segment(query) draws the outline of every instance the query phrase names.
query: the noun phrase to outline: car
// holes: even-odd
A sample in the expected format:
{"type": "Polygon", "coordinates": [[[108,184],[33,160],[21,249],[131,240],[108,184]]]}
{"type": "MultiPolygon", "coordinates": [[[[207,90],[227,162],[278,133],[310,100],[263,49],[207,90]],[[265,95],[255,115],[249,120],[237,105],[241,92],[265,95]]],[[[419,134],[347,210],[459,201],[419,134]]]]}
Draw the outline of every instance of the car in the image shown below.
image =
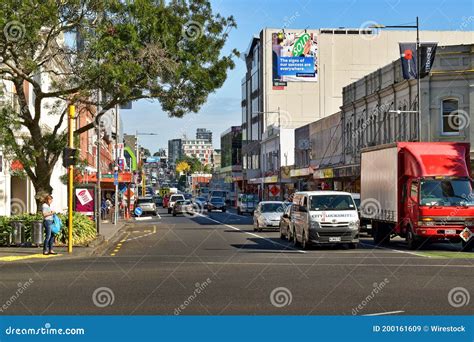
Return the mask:
{"type": "Polygon", "coordinates": [[[258,203],[258,199],[257,195],[253,194],[239,194],[237,202],[237,213],[238,215],[242,215],[246,213],[253,215],[254,210],[258,203]]]}
{"type": "Polygon", "coordinates": [[[183,194],[183,195],[186,200],[191,200],[192,198],[192,194],[186,193],[183,194]]]}
{"type": "Polygon", "coordinates": [[[194,203],[201,208],[206,208],[206,202],[207,202],[205,197],[201,196],[199,196],[194,198],[194,203]]]}
{"type": "Polygon", "coordinates": [[[207,204],[207,211],[210,212],[214,210],[222,210],[222,212],[226,212],[226,205],[224,199],[220,197],[211,197],[211,198],[207,204]]]}
{"type": "Polygon", "coordinates": [[[359,241],[359,217],[357,212],[357,208],[350,193],[339,191],[308,191],[304,192],[296,192],[293,198],[292,224],[293,230],[293,242],[295,246],[300,243],[304,250],[311,244],[346,244],[351,248],[357,248],[359,241]]]}
{"type": "Polygon", "coordinates": [[[280,219],[285,209],[285,204],[281,201],[261,201],[257,206],[254,212],[253,223],[254,231],[261,231],[265,228],[278,228],[280,223],[280,219]]]}
{"type": "Polygon", "coordinates": [[[153,197],[149,196],[145,197],[139,197],[136,203],[136,207],[137,207],[141,208],[143,213],[142,215],[149,214],[156,216],[157,214],[157,210],[156,205],[153,199],[153,197]]]}
{"type": "Polygon", "coordinates": [[[172,212],[173,208],[174,204],[175,206],[176,201],[181,200],[185,200],[184,196],[181,194],[172,194],[169,199],[168,206],[168,212],[169,214],[172,212]]]}
{"type": "Polygon", "coordinates": [[[173,207],[172,215],[175,216],[178,214],[188,213],[187,214],[193,215],[195,214],[194,205],[190,200],[180,200],[176,201],[173,207]]]}
{"type": "Polygon", "coordinates": [[[282,215],[280,219],[279,227],[280,233],[280,237],[281,239],[285,239],[289,241],[292,241],[292,236],[293,236],[291,224],[291,217],[292,203],[286,204],[285,202],[285,210],[282,215]]]}
{"type": "Polygon", "coordinates": [[[160,196],[154,196],[154,200],[155,204],[157,207],[162,206],[163,206],[163,198],[160,196]]]}

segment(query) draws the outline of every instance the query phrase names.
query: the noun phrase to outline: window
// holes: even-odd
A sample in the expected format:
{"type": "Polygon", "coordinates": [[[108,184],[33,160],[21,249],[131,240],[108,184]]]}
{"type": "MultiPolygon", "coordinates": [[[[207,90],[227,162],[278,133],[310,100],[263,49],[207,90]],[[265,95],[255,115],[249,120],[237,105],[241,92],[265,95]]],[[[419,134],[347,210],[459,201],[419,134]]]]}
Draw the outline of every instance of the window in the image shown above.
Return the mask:
{"type": "Polygon", "coordinates": [[[410,191],[410,196],[413,200],[417,200],[418,196],[418,182],[419,181],[415,180],[413,182],[412,180],[410,191]]]}
{"type": "Polygon", "coordinates": [[[458,111],[458,99],[446,99],[442,101],[441,109],[442,113],[442,134],[449,135],[454,135],[459,134],[459,131],[463,128],[462,125],[464,117],[460,117],[460,113],[458,111]]]}

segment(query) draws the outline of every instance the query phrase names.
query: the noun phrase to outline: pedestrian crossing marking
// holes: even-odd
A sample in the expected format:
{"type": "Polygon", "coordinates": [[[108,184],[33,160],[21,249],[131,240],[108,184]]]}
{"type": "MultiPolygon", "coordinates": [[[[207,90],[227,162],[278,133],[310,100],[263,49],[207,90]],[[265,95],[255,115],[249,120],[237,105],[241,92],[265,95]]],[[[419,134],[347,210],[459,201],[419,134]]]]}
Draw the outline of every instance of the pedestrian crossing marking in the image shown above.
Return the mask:
{"type": "Polygon", "coordinates": [[[55,257],[60,256],[63,254],[49,255],[45,255],[41,253],[37,253],[39,254],[35,254],[20,256],[10,256],[0,257],[0,261],[7,261],[7,262],[23,260],[30,259],[43,259],[55,257]]]}

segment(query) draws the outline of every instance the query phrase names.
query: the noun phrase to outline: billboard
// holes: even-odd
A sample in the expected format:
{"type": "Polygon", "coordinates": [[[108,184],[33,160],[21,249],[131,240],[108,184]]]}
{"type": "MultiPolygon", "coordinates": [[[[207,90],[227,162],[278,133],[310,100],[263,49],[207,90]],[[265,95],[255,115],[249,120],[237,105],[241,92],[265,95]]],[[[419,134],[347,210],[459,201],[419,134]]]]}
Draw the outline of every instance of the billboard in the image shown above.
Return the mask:
{"type": "Polygon", "coordinates": [[[317,64],[318,47],[317,44],[316,34],[304,32],[297,33],[293,32],[281,32],[272,34],[272,52],[273,74],[273,86],[285,86],[289,82],[316,82],[318,73],[317,64]]]}
{"type": "Polygon", "coordinates": [[[94,190],[93,188],[88,188],[82,187],[75,189],[75,211],[83,214],[92,218],[94,218],[95,209],[94,190]]]}

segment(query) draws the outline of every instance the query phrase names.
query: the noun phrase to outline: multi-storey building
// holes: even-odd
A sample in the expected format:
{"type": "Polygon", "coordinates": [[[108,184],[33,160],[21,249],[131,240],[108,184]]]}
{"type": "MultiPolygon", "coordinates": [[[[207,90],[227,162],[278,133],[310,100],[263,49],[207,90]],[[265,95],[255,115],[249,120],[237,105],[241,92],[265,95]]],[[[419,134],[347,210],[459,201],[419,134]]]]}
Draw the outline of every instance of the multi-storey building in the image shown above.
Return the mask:
{"type": "Polygon", "coordinates": [[[168,141],[168,164],[171,169],[173,169],[176,165],[176,161],[182,158],[183,154],[182,150],[183,146],[183,142],[182,139],[177,138],[179,139],[172,139],[168,141]]]}
{"type": "Polygon", "coordinates": [[[431,73],[421,80],[421,127],[418,120],[418,96],[416,80],[403,80],[400,60],[394,61],[343,88],[343,103],[341,111],[323,119],[298,128],[295,135],[296,159],[293,174],[295,182],[299,181],[300,189],[314,189],[327,188],[356,192],[360,191],[360,161],[361,149],[372,146],[402,141],[418,141],[421,133],[421,141],[471,142],[471,165],[474,159],[474,129],[470,123],[474,115],[474,75],[472,68],[474,57],[474,44],[438,47],[431,73]],[[310,172],[302,172],[307,166],[310,172]]]}
{"type": "MultiPolygon", "coordinates": [[[[353,29],[309,29],[305,30],[289,29],[265,29],[252,38],[245,56],[247,71],[242,80],[242,159],[244,182],[244,188],[249,185],[248,179],[256,179],[255,184],[261,184],[261,142],[263,133],[271,124],[287,128],[295,128],[317,120],[339,111],[342,104],[341,92],[343,87],[390,62],[399,58],[399,50],[398,43],[402,41],[415,41],[416,35],[415,31],[377,31],[353,29]],[[296,70],[299,66],[290,65],[285,57],[296,50],[297,56],[305,55],[301,60],[301,73],[288,73],[288,69],[296,70]],[[299,46],[308,46],[299,52],[299,46]]],[[[440,45],[470,43],[473,39],[472,32],[454,31],[420,31],[421,41],[437,41],[440,45]]]]}
{"type": "Polygon", "coordinates": [[[221,134],[221,166],[219,172],[219,178],[223,179],[226,184],[228,184],[227,189],[231,192],[230,199],[232,200],[242,191],[242,156],[241,151],[242,143],[241,126],[232,126],[221,134]]]}
{"type": "Polygon", "coordinates": [[[191,139],[189,140],[182,140],[182,151],[183,155],[191,157],[195,157],[200,160],[201,163],[205,165],[211,164],[211,157],[214,150],[211,142],[207,140],[203,139],[191,139]]]}
{"type": "Polygon", "coordinates": [[[206,140],[212,143],[212,131],[209,130],[205,128],[197,128],[196,133],[196,139],[206,140]]]}

